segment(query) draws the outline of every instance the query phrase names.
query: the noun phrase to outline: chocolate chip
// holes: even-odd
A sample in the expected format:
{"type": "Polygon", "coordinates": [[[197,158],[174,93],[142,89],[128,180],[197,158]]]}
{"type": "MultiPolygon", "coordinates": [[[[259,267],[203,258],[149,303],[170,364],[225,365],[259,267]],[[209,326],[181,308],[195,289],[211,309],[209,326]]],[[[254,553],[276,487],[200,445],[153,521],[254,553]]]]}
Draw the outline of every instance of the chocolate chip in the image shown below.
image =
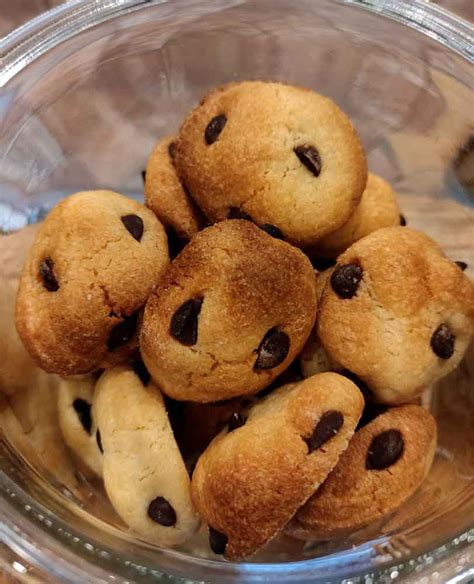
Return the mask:
{"type": "Polygon", "coordinates": [[[142,180],[145,185],[146,182],[146,170],[142,170],[141,172],[142,180]]]}
{"type": "Polygon", "coordinates": [[[165,498],[159,496],[154,499],[149,505],[147,513],[150,518],[157,523],[163,526],[168,527],[175,525],[177,519],[175,510],[165,498]]]}
{"type": "Polygon", "coordinates": [[[264,370],[274,368],[284,361],[288,353],[290,345],[290,340],[287,334],[277,329],[277,327],[273,327],[266,333],[257,350],[257,358],[253,369],[264,370]]]}
{"type": "Polygon", "coordinates": [[[114,350],[124,345],[130,341],[134,335],[136,331],[138,323],[138,311],[127,317],[126,317],[111,330],[107,343],[109,350],[114,350]]]}
{"type": "Polygon", "coordinates": [[[399,217],[400,225],[402,226],[406,226],[407,224],[407,222],[405,216],[402,214],[401,213],[399,217]]]}
{"type": "Polygon", "coordinates": [[[246,220],[252,222],[253,222],[253,220],[251,216],[244,211],[240,209],[237,207],[231,207],[229,210],[228,214],[228,218],[231,219],[237,219],[246,220]]]}
{"type": "Polygon", "coordinates": [[[344,422],[344,418],[341,412],[337,411],[328,411],[323,414],[316,425],[310,438],[305,440],[308,446],[310,453],[319,448],[337,434],[344,422]]]}
{"type": "Polygon", "coordinates": [[[303,165],[311,172],[317,177],[320,175],[322,166],[321,159],[318,151],[315,147],[310,145],[304,144],[293,149],[295,153],[303,165]]]}
{"type": "Polygon", "coordinates": [[[73,403],[73,407],[85,431],[89,434],[91,433],[92,426],[91,405],[85,400],[80,398],[76,398],[73,403]]]}
{"type": "Polygon", "coordinates": [[[242,414],[238,412],[234,412],[230,418],[228,424],[228,433],[229,433],[240,427],[241,427],[246,424],[246,419],[242,414]]]}
{"type": "Polygon", "coordinates": [[[198,337],[198,319],[203,301],[202,297],[191,299],[183,303],[176,311],[172,317],[170,325],[170,334],[176,339],[184,345],[191,346],[196,344],[198,337]]]}
{"type": "Polygon", "coordinates": [[[44,287],[49,291],[56,291],[60,288],[54,273],[54,261],[50,258],[45,258],[39,267],[39,273],[41,278],[43,282],[44,287]]]}
{"type": "Polygon", "coordinates": [[[99,429],[97,429],[96,434],[96,439],[97,445],[99,449],[102,454],[104,453],[101,437],[101,434],[99,429]]]}
{"type": "Polygon", "coordinates": [[[443,323],[436,329],[431,338],[431,347],[434,353],[440,358],[446,360],[450,358],[453,355],[455,346],[455,335],[446,324],[443,323]]]}
{"type": "Polygon", "coordinates": [[[332,274],[330,279],[332,287],[338,296],[344,299],[351,299],[357,292],[361,279],[362,281],[363,273],[362,268],[357,264],[347,264],[345,265],[337,266],[332,274]]]}
{"type": "Polygon", "coordinates": [[[226,546],[228,541],[228,537],[224,534],[209,526],[209,542],[211,550],[216,554],[221,555],[225,553],[226,546]]]}
{"type": "Polygon", "coordinates": [[[151,377],[143,361],[140,356],[136,356],[132,362],[132,368],[136,375],[137,375],[144,386],[147,386],[149,382],[151,377]]]}
{"type": "Polygon", "coordinates": [[[463,271],[465,271],[467,269],[468,265],[466,262],[462,261],[455,261],[454,263],[463,271]]]}
{"type": "Polygon", "coordinates": [[[312,264],[313,268],[314,268],[318,271],[324,271],[332,267],[336,264],[336,260],[328,258],[318,257],[311,257],[310,260],[312,264]]]}
{"type": "Polygon", "coordinates": [[[170,143],[168,147],[168,151],[169,155],[172,160],[175,158],[176,152],[176,141],[175,143],[174,141],[170,143]]]}
{"type": "Polygon", "coordinates": [[[132,214],[124,216],[120,217],[122,222],[131,235],[133,236],[135,240],[140,241],[143,233],[144,227],[143,220],[139,216],[132,214]]]}
{"type": "Polygon", "coordinates": [[[223,113],[211,119],[205,130],[205,140],[208,145],[210,145],[217,141],[227,122],[227,118],[223,113]]]}
{"type": "Polygon", "coordinates": [[[179,237],[176,231],[171,227],[167,227],[166,232],[168,240],[168,245],[170,258],[173,259],[178,255],[187,244],[188,240],[179,237]]]}
{"type": "Polygon", "coordinates": [[[261,229],[274,238],[283,240],[284,238],[282,231],[277,227],[273,225],[269,224],[264,224],[260,226],[261,229]]]}
{"type": "Polygon", "coordinates": [[[368,450],[366,462],[366,468],[369,470],[382,470],[391,466],[399,459],[403,452],[404,448],[404,442],[400,431],[392,429],[382,432],[373,438],[368,450]]]}

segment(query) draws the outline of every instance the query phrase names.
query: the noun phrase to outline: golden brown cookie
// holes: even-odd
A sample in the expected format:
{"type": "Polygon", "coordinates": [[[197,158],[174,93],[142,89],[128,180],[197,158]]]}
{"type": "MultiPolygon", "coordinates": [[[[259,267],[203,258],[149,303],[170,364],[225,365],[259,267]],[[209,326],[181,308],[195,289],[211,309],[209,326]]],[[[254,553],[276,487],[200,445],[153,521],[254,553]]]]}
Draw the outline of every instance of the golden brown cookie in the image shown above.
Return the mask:
{"type": "Polygon", "coordinates": [[[415,405],[407,405],[390,409],[376,418],[354,434],[347,449],[342,455],[336,467],[324,483],[297,513],[286,530],[295,536],[304,539],[332,537],[361,528],[393,512],[418,488],[431,467],[436,447],[436,424],[434,418],[422,407],[415,405]]]}
{"type": "Polygon", "coordinates": [[[169,267],[162,282],[146,304],[140,344],[142,356],[149,371],[158,386],[171,398],[188,401],[211,402],[256,392],[266,386],[290,364],[304,345],[314,322],[316,307],[314,272],[306,256],[296,248],[270,236],[248,221],[234,220],[219,223],[198,233],[169,267]]]}
{"type": "MultiPolygon", "coordinates": [[[[173,161],[176,145],[176,136],[169,136],[162,139],[154,148],[147,163],[145,185],[145,203],[155,214],[167,231],[170,248],[172,242],[179,245],[175,251],[179,251],[203,226],[203,219],[201,214],[177,174],[173,161]]],[[[172,256],[177,254],[172,252],[172,256]]]]}
{"type": "Polygon", "coordinates": [[[198,461],[192,480],[193,498],[203,520],[209,527],[209,540],[211,549],[231,560],[238,560],[253,554],[275,536],[291,518],[295,512],[326,478],[347,446],[362,412],[364,400],[356,386],[348,379],[333,373],[324,373],[298,383],[290,384],[277,390],[231,423],[211,444],[198,461]]]}
{"type": "Polygon", "coordinates": [[[178,135],[175,163],[178,173],[209,220],[216,221],[248,215],[258,225],[276,227],[287,241],[302,247],[314,245],[317,240],[340,227],[347,221],[359,202],[367,181],[366,159],[359,139],[347,116],[329,99],[307,89],[276,83],[248,81],[224,86],[209,93],[187,118],[178,135]]]}
{"type": "Polygon", "coordinates": [[[347,222],[340,228],[319,240],[316,246],[316,253],[325,257],[337,257],[355,242],[376,230],[385,227],[396,226],[400,224],[400,212],[397,202],[395,193],[388,182],[381,177],[369,172],[367,184],[359,204],[347,222]]]}
{"type": "Polygon", "coordinates": [[[359,377],[371,390],[376,401],[394,404],[407,402],[421,394],[422,390],[453,370],[463,357],[470,340],[474,325],[474,285],[456,264],[445,257],[439,247],[426,235],[405,227],[392,227],[378,230],[355,243],[338,259],[329,284],[325,286],[318,312],[317,335],[330,358],[359,377]]]}
{"type": "Polygon", "coordinates": [[[23,342],[37,364],[47,371],[66,375],[81,374],[122,361],[138,346],[137,330],[141,311],[149,295],[160,279],[169,261],[165,231],[151,211],[144,206],[119,194],[108,191],[91,191],[75,194],[65,199],[52,210],[39,230],[23,270],[16,305],[16,326],[23,342]]]}

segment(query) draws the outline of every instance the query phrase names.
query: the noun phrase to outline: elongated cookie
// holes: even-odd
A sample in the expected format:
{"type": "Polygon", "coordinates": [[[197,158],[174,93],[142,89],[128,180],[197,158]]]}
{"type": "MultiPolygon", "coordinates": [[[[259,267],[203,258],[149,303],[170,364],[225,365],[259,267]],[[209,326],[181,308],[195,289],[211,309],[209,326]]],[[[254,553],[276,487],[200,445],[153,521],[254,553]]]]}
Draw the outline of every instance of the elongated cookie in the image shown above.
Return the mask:
{"type": "Polygon", "coordinates": [[[428,411],[418,405],[407,405],[390,409],[356,432],[347,449],[342,455],[336,467],[324,483],[297,513],[286,530],[301,539],[330,537],[353,531],[392,513],[418,488],[431,467],[436,447],[436,423],[428,411]]]}
{"type": "Polygon", "coordinates": [[[200,522],[191,499],[190,479],[173,434],[161,393],[153,383],[144,384],[140,378],[131,368],[119,367],[105,372],[98,381],[96,388],[95,413],[103,447],[103,478],[106,491],[115,510],[127,525],[143,539],[161,545],[172,546],[185,541],[197,530],[200,522]]]}
{"type": "Polygon", "coordinates": [[[326,478],[347,446],[362,412],[364,400],[356,386],[346,378],[333,373],[325,373],[278,389],[237,419],[232,419],[229,427],[216,437],[198,461],[192,480],[193,498],[203,520],[209,527],[209,540],[211,549],[231,560],[238,560],[253,554],[277,534],[291,518],[298,509],[326,478]]]}
{"type": "Polygon", "coordinates": [[[39,230],[23,270],[16,305],[16,326],[22,340],[36,363],[46,371],[66,376],[85,373],[124,361],[137,347],[137,330],[142,310],[149,295],[160,279],[169,261],[165,231],[151,211],[144,206],[121,195],[108,191],[91,191],[72,195],[61,202],[49,214],[39,230]]]}

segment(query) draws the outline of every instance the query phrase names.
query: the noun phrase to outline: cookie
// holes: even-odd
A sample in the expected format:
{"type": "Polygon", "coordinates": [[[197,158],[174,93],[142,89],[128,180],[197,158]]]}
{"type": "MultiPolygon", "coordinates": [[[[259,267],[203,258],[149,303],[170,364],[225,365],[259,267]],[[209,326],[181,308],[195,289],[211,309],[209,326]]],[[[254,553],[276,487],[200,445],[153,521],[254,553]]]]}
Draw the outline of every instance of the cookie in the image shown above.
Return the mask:
{"type": "Polygon", "coordinates": [[[347,116],[329,99],[307,89],[276,83],[246,81],[225,86],[209,93],[187,118],[180,129],[177,144],[175,162],[178,173],[209,220],[213,222],[240,215],[253,220],[256,224],[276,227],[286,240],[300,247],[311,246],[324,236],[339,228],[347,221],[359,202],[367,182],[367,168],[365,156],[359,139],[347,116]]]}
{"type": "Polygon", "coordinates": [[[166,236],[163,228],[152,212],[144,206],[121,195],[108,191],[93,191],[75,194],[65,199],[52,210],[39,230],[24,267],[16,302],[16,326],[23,342],[37,364],[46,371],[66,376],[86,373],[95,369],[108,367],[127,358],[137,348],[140,315],[147,298],[160,279],[169,261],[166,236]]]}
{"type": "Polygon", "coordinates": [[[418,488],[430,469],[436,448],[436,424],[434,418],[423,408],[413,404],[390,409],[356,432],[351,440],[348,448],[342,455],[336,467],[324,483],[298,512],[286,530],[301,539],[328,538],[354,531],[392,513],[418,488]]]}
{"type": "Polygon", "coordinates": [[[197,530],[200,523],[191,499],[190,480],[171,428],[162,395],[153,383],[143,384],[140,378],[133,370],[121,366],[105,372],[96,385],[95,412],[103,446],[103,476],[106,492],[117,513],[128,526],[143,539],[161,545],[172,546],[185,541],[197,530]]]}
{"type": "Polygon", "coordinates": [[[184,246],[203,226],[203,219],[201,214],[188,192],[186,188],[177,175],[173,162],[176,146],[176,136],[168,136],[160,141],[155,147],[148,160],[145,177],[145,203],[155,214],[166,229],[170,248],[170,254],[174,257],[184,246]]]}
{"type": "Polygon", "coordinates": [[[400,225],[401,217],[395,194],[389,183],[379,176],[369,172],[367,184],[359,204],[347,222],[340,228],[319,240],[316,246],[316,254],[325,257],[335,258],[342,253],[355,242],[380,228],[400,225]]]}
{"type": "Polygon", "coordinates": [[[325,286],[318,312],[317,335],[329,357],[366,383],[376,401],[391,404],[407,402],[418,396],[427,387],[453,370],[461,360],[469,343],[474,325],[474,285],[455,263],[446,258],[439,247],[426,235],[405,227],[392,227],[378,230],[355,243],[338,259],[329,284],[325,286]]]}
{"type": "Polygon", "coordinates": [[[209,541],[211,549],[231,560],[239,560],[255,553],[279,532],[299,508],[326,478],[347,446],[361,414],[363,406],[363,398],[356,386],[346,378],[333,373],[325,373],[300,382],[282,387],[254,406],[219,435],[199,459],[192,480],[193,498],[203,520],[209,527],[209,541]]]}
{"type": "Polygon", "coordinates": [[[160,285],[148,300],[145,310],[140,345],[142,356],[156,384],[171,398],[184,401],[213,402],[256,392],[270,384],[293,360],[302,348],[312,328],[316,311],[314,272],[309,261],[302,252],[288,244],[270,236],[248,221],[228,220],[217,224],[198,233],[169,267],[160,285]]]}
{"type": "Polygon", "coordinates": [[[100,434],[97,430],[93,407],[96,380],[96,376],[88,375],[80,377],[61,380],[58,390],[58,404],[59,422],[65,442],[79,459],[83,463],[96,475],[100,477],[102,473],[102,447],[100,434]]]}

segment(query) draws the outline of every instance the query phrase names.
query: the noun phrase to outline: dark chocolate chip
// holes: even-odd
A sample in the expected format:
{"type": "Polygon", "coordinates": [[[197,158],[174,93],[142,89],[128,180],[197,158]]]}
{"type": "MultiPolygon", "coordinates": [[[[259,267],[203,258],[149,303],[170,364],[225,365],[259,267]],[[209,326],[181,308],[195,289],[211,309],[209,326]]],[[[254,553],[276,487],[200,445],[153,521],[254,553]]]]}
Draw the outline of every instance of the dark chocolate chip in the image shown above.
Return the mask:
{"type": "Polygon", "coordinates": [[[205,140],[208,145],[210,145],[217,141],[227,122],[227,118],[223,113],[211,119],[205,130],[205,140]]]}
{"type": "Polygon", "coordinates": [[[312,264],[313,268],[314,268],[318,271],[324,271],[332,267],[336,264],[336,260],[334,259],[319,257],[311,257],[310,260],[312,264]]]}
{"type": "Polygon", "coordinates": [[[99,429],[97,429],[96,434],[96,439],[97,445],[99,449],[102,454],[104,453],[101,437],[101,434],[99,429]]]}
{"type": "Polygon", "coordinates": [[[361,279],[362,281],[363,273],[362,268],[357,264],[348,264],[337,266],[332,274],[330,279],[332,287],[338,296],[344,299],[351,299],[357,292],[361,279]]]}
{"type": "Polygon", "coordinates": [[[142,180],[145,185],[146,182],[146,170],[142,170],[141,172],[142,180]]]}
{"type": "Polygon", "coordinates": [[[271,369],[277,366],[283,362],[287,356],[290,345],[290,339],[286,333],[277,329],[277,327],[273,327],[266,333],[257,350],[257,358],[253,369],[262,370],[271,369]]]}
{"type": "Polygon", "coordinates": [[[318,177],[321,172],[322,164],[320,156],[318,151],[315,147],[310,145],[304,144],[293,149],[295,153],[301,162],[314,176],[318,177]]]}
{"type": "Polygon", "coordinates": [[[174,141],[170,143],[168,147],[168,151],[169,155],[172,160],[175,158],[176,152],[176,141],[175,143],[174,141]]]}
{"type": "Polygon", "coordinates": [[[308,446],[310,453],[319,448],[337,434],[344,422],[344,418],[341,412],[337,411],[328,411],[323,414],[316,425],[310,438],[305,440],[308,446]]]}
{"type": "Polygon", "coordinates": [[[89,434],[91,433],[92,426],[91,405],[85,400],[80,398],[76,398],[73,403],[73,407],[76,412],[81,423],[85,431],[89,434]]]}
{"type": "Polygon", "coordinates": [[[431,338],[431,347],[434,353],[440,358],[446,360],[450,358],[453,355],[455,346],[455,335],[447,325],[443,323],[436,329],[431,338]]]}
{"type": "Polygon", "coordinates": [[[132,214],[124,216],[120,219],[126,228],[133,237],[133,238],[139,242],[141,240],[144,228],[143,220],[139,216],[132,214]]]}
{"type": "Polygon", "coordinates": [[[147,386],[149,382],[151,377],[141,357],[137,355],[132,362],[132,368],[136,375],[137,375],[144,386],[147,386]]]}
{"type": "Polygon", "coordinates": [[[367,453],[366,466],[367,470],[382,470],[391,466],[399,459],[403,452],[404,448],[404,442],[400,430],[391,429],[383,432],[374,437],[372,440],[367,453]]]}
{"type": "Polygon", "coordinates": [[[230,418],[229,422],[228,423],[228,431],[229,433],[240,427],[241,427],[246,424],[246,419],[242,414],[238,412],[234,412],[230,418]]]}
{"type": "Polygon", "coordinates": [[[159,496],[154,499],[149,505],[147,513],[150,518],[157,523],[161,525],[166,527],[170,527],[175,525],[177,519],[175,510],[165,498],[159,496]]]}
{"type": "Polygon", "coordinates": [[[277,227],[273,225],[269,224],[264,224],[260,226],[261,229],[271,236],[277,239],[284,239],[284,237],[282,231],[277,227]]]}
{"type": "Polygon", "coordinates": [[[231,207],[229,210],[228,214],[228,218],[231,219],[235,219],[246,220],[252,222],[253,222],[253,220],[251,216],[244,211],[240,209],[237,207],[231,207]]]}
{"type": "Polygon", "coordinates": [[[171,227],[167,227],[166,232],[168,240],[168,245],[170,258],[173,259],[179,254],[189,241],[185,239],[179,237],[176,231],[171,227]]]}
{"type": "Polygon", "coordinates": [[[39,267],[39,273],[41,278],[43,282],[44,287],[49,291],[56,291],[60,288],[54,272],[54,261],[50,258],[45,258],[39,267]]]}
{"type": "Polygon", "coordinates": [[[454,263],[463,271],[465,271],[467,269],[468,265],[466,262],[462,261],[455,261],[454,263]]]}
{"type": "Polygon", "coordinates": [[[402,226],[406,226],[407,224],[407,222],[405,216],[402,214],[400,214],[399,218],[401,227],[402,226]]]}
{"type": "Polygon", "coordinates": [[[198,337],[198,320],[203,300],[202,296],[188,300],[179,307],[173,315],[170,324],[170,334],[176,339],[184,345],[191,346],[196,344],[198,337]]]}
{"type": "Polygon", "coordinates": [[[228,541],[228,537],[224,534],[209,526],[209,542],[211,550],[216,554],[221,555],[225,553],[226,546],[228,541]]]}
{"type": "Polygon", "coordinates": [[[138,323],[138,311],[127,317],[126,317],[111,330],[107,343],[109,350],[114,350],[124,345],[130,341],[134,335],[136,331],[138,323]]]}

